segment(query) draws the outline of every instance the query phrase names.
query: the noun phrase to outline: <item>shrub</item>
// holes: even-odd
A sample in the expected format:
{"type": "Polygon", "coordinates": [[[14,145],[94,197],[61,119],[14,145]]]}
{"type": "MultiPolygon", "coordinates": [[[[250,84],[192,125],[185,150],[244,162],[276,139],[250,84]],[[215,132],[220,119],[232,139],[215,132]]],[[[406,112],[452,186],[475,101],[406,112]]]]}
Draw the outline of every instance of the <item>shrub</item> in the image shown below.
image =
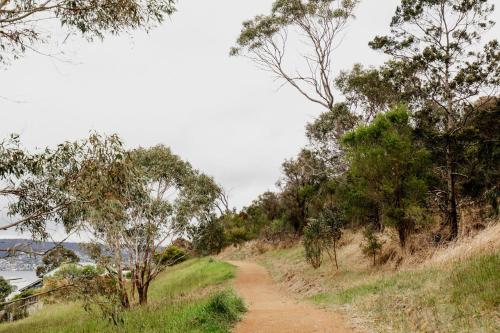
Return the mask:
{"type": "Polygon", "coordinates": [[[38,277],[41,277],[47,273],[59,267],[63,264],[68,263],[78,263],[81,259],[71,250],[60,246],[56,247],[43,256],[42,260],[42,264],[36,268],[36,273],[38,277]]]}
{"type": "Polygon", "coordinates": [[[311,219],[309,223],[304,230],[304,244],[306,255],[306,260],[315,268],[319,268],[322,263],[322,254],[325,250],[338,269],[337,255],[336,250],[337,243],[340,239],[342,235],[342,228],[344,224],[344,218],[342,212],[337,207],[333,206],[327,208],[322,211],[318,219],[311,219]],[[331,251],[333,248],[333,256],[331,251]]]}
{"type": "Polygon", "coordinates": [[[344,136],[342,142],[350,168],[346,175],[347,185],[346,192],[351,211],[365,211],[369,215],[361,216],[362,220],[372,222],[374,213],[378,212],[380,216],[378,220],[389,226],[393,227],[397,230],[401,247],[405,248],[408,239],[417,227],[427,223],[427,208],[426,201],[428,193],[428,184],[431,178],[430,152],[415,139],[408,109],[403,106],[398,106],[386,113],[378,115],[371,124],[358,127],[344,136]],[[367,202],[370,209],[366,210],[367,202]]]}
{"type": "Polygon", "coordinates": [[[38,291],[35,289],[27,289],[29,290],[24,290],[24,291],[12,297],[12,301],[17,300],[29,297],[35,294],[38,291]]]}
{"type": "Polygon", "coordinates": [[[363,253],[368,257],[373,258],[373,265],[376,266],[376,258],[377,254],[381,251],[384,242],[380,240],[375,232],[373,227],[369,227],[365,229],[364,234],[365,242],[361,245],[363,253]]]}
{"type": "Polygon", "coordinates": [[[112,274],[108,274],[104,269],[99,266],[88,265],[81,267],[75,264],[67,264],[44,281],[44,288],[54,291],[46,298],[50,301],[81,301],[85,311],[92,313],[98,310],[103,317],[116,325],[123,323],[123,311],[125,307],[122,301],[123,291],[120,286],[116,281],[116,277],[112,274]]]}
{"type": "Polygon", "coordinates": [[[214,295],[210,300],[207,306],[207,312],[219,316],[224,317],[227,321],[231,322],[235,322],[240,318],[240,314],[246,311],[246,309],[242,299],[237,296],[233,293],[229,291],[223,291],[214,295]]]}
{"type": "Polygon", "coordinates": [[[185,250],[178,247],[174,245],[171,245],[165,249],[163,253],[161,253],[157,259],[160,265],[171,266],[178,264],[188,259],[189,255],[188,254],[185,250]]]}
{"type": "Polygon", "coordinates": [[[202,255],[219,254],[227,243],[224,227],[219,219],[214,216],[210,216],[201,220],[198,225],[191,226],[188,230],[189,235],[192,241],[193,250],[197,254],[202,255]]]}
{"type": "Polygon", "coordinates": [[[327,226],[323,222],[321,219],[311,219],[309,223],[304,230],[304,245],[306,257],[307,262],[308,262],[316,269],[320,267],[322,263],[322,253],[325,248],[329,245],[329,238],[325,237],[328,232],[327,226]]]}
{"type": "Polygon", "coordinates": [[[14,291],[14,287],[6,280],[2,277],[0,275],[0,301],[3,302],[4,302],[7,296],[14,291]]]}

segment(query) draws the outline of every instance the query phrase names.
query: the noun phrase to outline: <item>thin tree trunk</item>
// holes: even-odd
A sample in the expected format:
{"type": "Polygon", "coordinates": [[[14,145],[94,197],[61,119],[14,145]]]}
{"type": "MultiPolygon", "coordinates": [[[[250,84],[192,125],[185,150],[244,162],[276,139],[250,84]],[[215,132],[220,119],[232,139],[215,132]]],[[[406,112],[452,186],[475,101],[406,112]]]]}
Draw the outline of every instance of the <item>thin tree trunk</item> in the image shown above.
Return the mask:
{"type": "Polygon", "coordinates": [[[120,245],[117,237],[115,241],[115,261],[117,274],[118,286],[120,294],[121,302],[122,306],[127,309],[130,308],[130,301],[129,301],[127,289],[125,285],[123,277],[122,260],[120,250],[120,245]]]}
{"type": "Polygon", "coordinates": [[[336,242],[334,239],[334,245],[333,243],[334,247],[333,245],[334,249],[334,256],[335,264],[338,271],[339,268],[337,259],[336,246],[336,242]]]}
{"type": "MultiPolygon", "coordinates": [[[[450,225],[450,238],[455,240],[458,236],[458,214],[457,210],[456,187],[454,169],[454,161],[452,149],[453,140],[452,137],[455,125],[454,110],[454,106],[452,90],[450,83],[450,66],[447,62],[445,70],[445,87],[447,115],[446,118],[446,156],[447,190],[448,194],[447,199],[447,221],[450,225]]],[[[450,30],[449,32],[445,20],[447,55],[449,58],[450,52],[450,30]]]]}
{"type": "Polygon", "coordinates": [[[447,171],[447,190],[448,194],[447,201],[447,219],[450,226],[450,238],[455,240],[458,236],[458,216],[456,196],[456,187],[454,171],[453,165],[453,161],[450,144],[448,144],[446,157],[447,171]]]}

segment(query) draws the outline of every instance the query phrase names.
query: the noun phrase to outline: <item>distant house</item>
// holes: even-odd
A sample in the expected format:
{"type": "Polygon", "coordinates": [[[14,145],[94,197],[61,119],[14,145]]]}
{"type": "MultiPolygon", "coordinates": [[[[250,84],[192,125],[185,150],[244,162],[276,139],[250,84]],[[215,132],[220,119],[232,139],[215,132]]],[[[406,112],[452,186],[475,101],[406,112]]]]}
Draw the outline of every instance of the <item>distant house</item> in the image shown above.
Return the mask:
{"type": "MultiPolygon", "coordinates": [[[[38,279],[27,285],[17,290],[17,291],[13,296],[16,294],[18,294],[31,289],[41,288],[43,285],[43,280],[42,278],[38,278],[38,279]]],[[[10,295],[9,297],[11,297],[10,295]]]]}
{"type": "MultiPolygon", "coordinates": [[[[32,281],[28,281],[28,283],[24,283],[20,285],[16,285],[14,284],[16,288],[16,290],[11,293],[7,298],[7,300],[11,300],[14,296],[23,292],[31,289],[35,289],[43,287],[43,278],[38,278],[38,277],[32,281]]],[[[61,266],[45,274],[44,277],[49,277],[53,276],[56,272],[60,270],[64,265],[61,266]]],[[[76,263],[74,264],[80,267],[90,266],[94,266],[97,264],[89,262],[85,262],[87,263],[76,263]]],[[[9,279],[12,280],[21,280],[25,281],[22,279],[18,279],[14,278],[16,279],[9,279]]]]}

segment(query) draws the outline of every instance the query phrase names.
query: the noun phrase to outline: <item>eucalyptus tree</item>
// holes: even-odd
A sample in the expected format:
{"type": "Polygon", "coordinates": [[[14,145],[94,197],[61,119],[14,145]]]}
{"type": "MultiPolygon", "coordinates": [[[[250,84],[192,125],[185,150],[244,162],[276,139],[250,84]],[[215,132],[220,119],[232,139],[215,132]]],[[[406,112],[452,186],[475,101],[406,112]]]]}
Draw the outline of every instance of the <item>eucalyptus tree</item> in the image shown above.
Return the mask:
{"type": "Polygon", "coordinates": [[[82,186],[78,183],[82,180],[81,169],[83,165],[93,159],[92,152],[88,150],[90,141],[84,140],[73,142],[68,142],[58,145],[56,149],[46,149],[37,153],[31,153],[21,146],[18,136],[14,135],[9,139],[0,143],[0,195],[7,203],[7,207],[0,213],[9,221],[0,226],[0,230],[16,229],[28,232],[35,238],[44,239],[50,236],[45,229],[47,221],[63,224],[67,230],[73,229],[75,220],[73,218],[79,207],[87,201],[86,194],[77,188],[82,186]]]}
{"type": "Polygon", "coordinates": [[[341,135],[345,133],[346,125],[349,124],[348,129],[352,128],[353,117],[351,113],[344,113],[345,109],[335,103],[335,82],[334,75],[335,51],[340,44],[349,21],[353,18],[357,0],[276,0],[273,4],[270,14],[257,16],[253,19],[244,22],[241,32],[236,42],[236,46],[231,49],[230,55],[243,55],[249,58],[261,69],[269,72],[285,85],[291,86],[305,98],[325,109],[325,113],[336,129],[333,133],[333,139],[326,144],[316,140],[311,140],[311,150],[329,166],[329,170],[337,173],[341,172],[342,166],[341,159],[342,153],[338,144],[341,135]]]}
{"type": "Polygon", "coordinates": [[[417,92],[413,99],[423,108],[431,109],[435,120],[434,127],[437,134],[435,148],[440,148],[443,162],[439,169],[443,171],[443,177],[446,181],[446,189],[442,192],[446,197],[446,209],[447,223],[450,227],[451,238],[457,238],[459,226],[457,188],[457,152],[456,137],[467,124],[472,115],[479,108],[475,100],[480,95],[493,96],[497,93],[500,82],[500,47],[497,40],[488,41],[481,46],[481,38],[495,23],[489,19],[495,7],[489,0],[402,0],[391,21],[391,33],[386,36],[378,36],[370,43],[371,47],[390,55],[395,63],[412,69],[413,73],[409,78],[417,92]]]}
{"type": "Polygon", "coordinates": [[[79,33],[85,38],[91,40],[96,38],[103,39],[106,34],[117,34],[135,29],[143,29],[148,30],[163,22],[165,18],[175,11],[175,0],[39,0],[0,0],[0,62],[5,63],[17,58],[27,50],[36,50],[37,45],[47,41],[54,32],[47,29],[51,27],[51,21],[55,21],[64,28],[68,34],[79,33]]]}
{"type": "Polygon", "coordinates": [[[154,256],[167,241],[171,241],[175,235],[183,234],[194,219],[200,219],[205,212],[214,210],[221,191],[212,178],[207,176],[192,168],[190,164],[171,152],[169,148],[162,146],[157,146],[149,149],[138,149],[131,152],[130,157],[131,161],[139,170],[139,177],[146,195],[144,199],[132,204],[124,235],[124,247],[131,262],[132,279],[138,294],[140,304],[146,304],[150,282],[166,267],[160,262],[156,262],[154,256]]]}
{"type": "Polygon", "coordinates": [[[331,111],[334,107],[333,64],[335,57],[334,51],[340,42],[343,33],[349,21],[353,16],[354,9],[358,1],[354,0],[276,0],[273,4],[271,13],[267,15],[260,15],[249,21],[245,21],[235,47],[231,49],[230,55],[244,55],[251,59],[258,67],[275,75],[277,79],[282,80],[294,88],[307,99],[331,111]],[[295,38],[303,44],[305,49],[294,53],[290,49],[289,35],[295,38]],[[288,62],[293,59],[300,57],[301,67],[294,66],[288,62]]]}
{"type": "MultiPolygon", "coordinates": [[[[212,178],[201,173],[164,146],[157,146],[147,149],[141,148],[130,151],[123,150],[113,157],[115,161],[113,167],[103,171],[102,183],[97,186],[97,192],[102,199],[90,209],[84,222],[85,228],[93,235],[93,257],[111,273],[117,275],[117,286],[122,296],[122,306],[126,308],[131,305],[131,299],[137,294],[139,304],[146,304],[150,282],[167,267],[156,259],[163,246],[177,235],[183,234],[194,220],[201,217],[208,211],[214,211],[221,191],[212,178]],[[127,265],[131,272],[131,283],[127,284],[123,275],[127,265]]],[[[99,179],[100,169],[91,167],[92,172],[96,172],[99,179]]],[[[91,178],[97,177],[90,172],[91,178]]]]}
{"type": "MultiPolygon", "coordinates": [[[[395,228],[398,233],[400,245],[404,249],[409,237],[416,228],[428,221],[426,210],[426,198],[430,165],[429,152],[414,140],[408,109],[402,107],[398,107],[384,114],[378,115],[371,125],[360,126],[344,136],[343,141],[349,163],[349,170],[346,176],[350,187],[341,196],[348,202],[350,211],[362,211],[366,209],[367,202],[374,203],[380,216],[380,221],[384,224],[395,228]]],[[[364,215],[365,219],[372,217],[364,215]]]]}
{"type": "Polygon", "coordinates": [[[314,152],[304,148],[295,159],[286,160],[282,165],[282,176],[277,185],[281,188],[281,197],[282,205],[287,208],[283,217],[290,223],[296,233],[301,234],[306,224],[315,199],[322,183],[326,181],[328,174],[324,171],[326,167],[321,159],[318,159],[314,152]]]}

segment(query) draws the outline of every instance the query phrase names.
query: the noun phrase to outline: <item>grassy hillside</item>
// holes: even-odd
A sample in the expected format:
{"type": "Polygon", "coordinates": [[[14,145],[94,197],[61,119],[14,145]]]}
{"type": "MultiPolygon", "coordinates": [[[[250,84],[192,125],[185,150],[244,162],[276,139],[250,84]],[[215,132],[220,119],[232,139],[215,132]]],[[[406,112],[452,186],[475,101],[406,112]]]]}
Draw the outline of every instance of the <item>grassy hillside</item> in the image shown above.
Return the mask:
{"type": "Polygon", "coordinates": [[[320,304],[339,306],[352,306],[363,314],[372,319],[377,331],[384,332],[390,328],[394,332],[500,332],[500,325],[498,314],[500,303],[500,254],[496,254],[476,257],[454,265],[449,269],[430,268],[404,271],[392,274],[379,275],[375,274],[369,278],[360,276],[351,280],[350,284],[310,296],[309,299],[320,304]]]}
{"type": "Polygon", "coordinates": [[[347,235],[339,252],[340,270],[336,271],[326,258],[323,266],[316,271],[305,262],[303,249],[300,243],[285,249],[272,249],[264,253],[262,244],[253,246],[254,252],[248,246],[227,255],[240,258],[253,253],[253,258],[267,267],[275,279],[283,284],[299,298],[341,311],[352,323],[368,332],[431,333],[437,332],[476,333],[500,332],[500,253],[498,245],[498,225],[471,239],[467,239],[447,248],[436,250],[433,256],[423,259],[412,258],[408,254],[407,263],[396,269],[389,263],[383,266],[372,267],[369,260],[363,257],[359,246],[360,235],[347,235]],[[457,253],[466,254],[457,258],[457,253]]]}
{"type": "Polygon", "coordinates": [[[150,302],[147,306],[134,309],[125,313],[123,326],[114,327],[102,319],[86,312],[77,303],[67,304],[46,305],[43,309],[27,319],[12,323],[0,324],[0,333],[15,332],[45,333],[106,332],[139,332],[143,333],[172,332],[228,332],[244,310],[243,302],[227,287],[226,282],[234,276],[235,268],[229,264],[207,258],[188,261],[160,275],[151,287],[150,294],[150,302]]]}

